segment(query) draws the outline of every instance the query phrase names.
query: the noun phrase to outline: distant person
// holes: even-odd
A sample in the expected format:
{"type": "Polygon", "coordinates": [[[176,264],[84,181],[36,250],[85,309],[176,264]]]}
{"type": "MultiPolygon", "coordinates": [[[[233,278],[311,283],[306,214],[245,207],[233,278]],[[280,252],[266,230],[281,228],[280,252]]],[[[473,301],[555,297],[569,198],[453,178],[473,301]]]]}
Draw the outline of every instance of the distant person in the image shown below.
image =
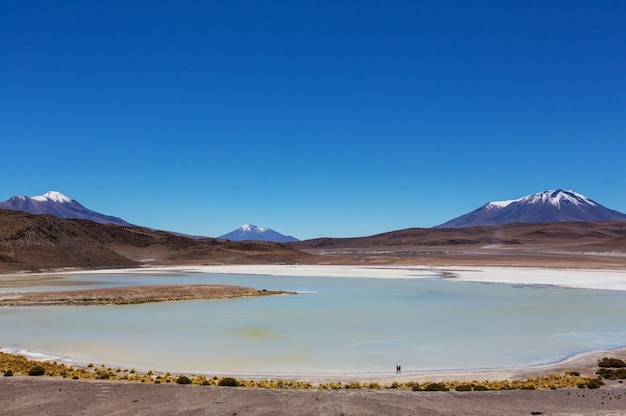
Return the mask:
{"type": "Polygon", "coordinates": [[[401,374],[401,367],[402,366],[398,365],[398,369],[397,373],[400,374],[401,374]]]}

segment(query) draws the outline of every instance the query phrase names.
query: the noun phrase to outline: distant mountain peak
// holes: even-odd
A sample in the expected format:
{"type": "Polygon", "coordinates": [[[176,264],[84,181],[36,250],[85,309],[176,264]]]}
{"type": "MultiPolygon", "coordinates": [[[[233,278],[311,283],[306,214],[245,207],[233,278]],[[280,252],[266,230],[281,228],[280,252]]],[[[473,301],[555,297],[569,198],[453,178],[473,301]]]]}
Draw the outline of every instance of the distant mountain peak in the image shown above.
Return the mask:
{"type": "Polygon", "coordinates": [[[541,192],[512,200],[492,201],[469,213],[456,218],[436,227],[437,228],[451,228],[490,225],[500,225],[518,222],[529,223],[574,222],[619,221],[626,221],[626,215],[603,206],[587,197],[572,190],[557,189],[541,192]]]}
{"type": "Polygon", "coordinates": [[[61,203],[69,202],[73,202],[75,200],[57,191],[49,191],[45,193],[46,194],[31,197],[31,199],[44,202],[48,200],[61,203]]]}
{"type": "Polygon", "coordinates": [[[284,243],[300,241],[292,236],[287,236],[275,231],[270,228],[260,227],[250,224],[244,224],[243,226],[231,232],[218,237],[219,238],[227,239],[233,241],[242,241],[246,240],[257,241],[264,241],[284,243]]]}
{"type": "Polygon", "coordinates": [[[6,201],[0,203],[0,209],[20,211],[26,212],[32,214],[45,214],[52,215],[58,218],[83,219],[105,224],[110,223],[121,225],[133,225],[120,218],[112,216],[105,215],[88,209],[75,200],[57,191],[49,191],[44,194],[32,197],[20,196],[15,196],[6,201]]]}

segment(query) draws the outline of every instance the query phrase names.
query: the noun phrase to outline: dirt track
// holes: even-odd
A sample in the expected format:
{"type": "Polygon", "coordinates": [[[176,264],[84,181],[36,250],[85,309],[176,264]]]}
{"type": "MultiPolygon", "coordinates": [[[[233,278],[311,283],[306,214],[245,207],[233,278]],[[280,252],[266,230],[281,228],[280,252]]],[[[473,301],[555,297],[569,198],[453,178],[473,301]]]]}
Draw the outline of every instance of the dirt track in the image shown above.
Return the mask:
{"type": "Polygon", "coordinates": [[[306,390],[276,390],[217,387],[108,382],[90,382],[45,378],[19,377],[1,377],[0,382],[1,413],[6,416],[37,415],[233,415],[241,416],[284,415],[475,415],[485,416],[494,415],[626,415],[626,392],[624,388],[583,389],[547,391],[432,392],[418,392],[394,390],[340,390],[336,391],[306,390]]]}

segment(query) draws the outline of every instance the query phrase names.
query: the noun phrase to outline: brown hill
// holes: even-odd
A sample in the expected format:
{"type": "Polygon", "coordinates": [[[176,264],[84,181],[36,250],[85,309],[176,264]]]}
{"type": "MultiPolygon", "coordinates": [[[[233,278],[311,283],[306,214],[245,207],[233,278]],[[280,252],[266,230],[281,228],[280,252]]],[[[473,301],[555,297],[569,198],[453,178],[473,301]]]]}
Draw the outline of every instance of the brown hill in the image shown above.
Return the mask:
{"type": "Polygon", "coordinates": [[[283,264],[306,263],[331,264],[355,264],[470,265],[612,268],[626,268],[626,222],[526,224],[438,229],[411,228],[360,238],[321,238],[286,244],[248,241],[238,242],[209,238],[199,239],[147,228],[95,223],[87,220],[61,219],[47,215],[33,215],[17,211],[0,210],[0,272],[24,270],[35,271],[70,267],[83,269],[137,267],[142,265],[207,264],[283,264]]]}
{"type": "Polygon", "coordinates": [[[564,223],[518,224],[456,228],[414,228],[389,232],[372,236],[356,238],[321,238],[292,243],[288,245],[318,255],[322,255],[326,262],[379,264],[398,263],[402,264],[465,265],[495,265],[569,267],[626,267],[626,222],[580,222],[564,223]]]}
{"type": "Polygon", "coordinates": [[[389,232],[372,236],[352,238],[320,238],[293,243],[289,246],[303,249],[316,248],[344,248],[409,245],[428,246],[454,246],[463,245],[470,246],[490,244],[505,244],[509,245],[528,244],[553,245],[555,244],[577,246],[588,244],[604,243],[617,238],[626,237],[626,222],[568,223],[561,223],[535,224],[519,223],[503,225],[454,228],[413,228],[389,232]]]}
{"type": "Polygon", "coordinates": [[[312,256],[290,247],[277,243],[253,242],[233,242],[209,238],[198,239],[146,228],[97,223],[85,220],[61,219],[48,215],[32,215],[18,211],[0,210],[0,271],[37,270],[71,267],[92,269],[97,268],[135,267],[145,264],[240,264],[263,263],[296,263],[309,260],[312,256]]]}

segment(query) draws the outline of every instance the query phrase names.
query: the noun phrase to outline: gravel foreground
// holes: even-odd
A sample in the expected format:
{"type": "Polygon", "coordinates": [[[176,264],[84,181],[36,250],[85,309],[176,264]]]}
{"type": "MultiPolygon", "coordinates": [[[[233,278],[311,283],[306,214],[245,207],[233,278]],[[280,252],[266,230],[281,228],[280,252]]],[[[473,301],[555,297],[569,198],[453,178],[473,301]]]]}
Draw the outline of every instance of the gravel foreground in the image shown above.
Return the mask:
{"type": "Polygon", "coordinates": [[[621,385],[606,386],[598,390],[574,389],[535,391],[437,392],[417,392],[401,390],[278,390],[176,385],[163,385],[94,381],[81,381],[46,378],[18,377],[1,377],[0,382],[0,413],[5,416],[32,415],[216,415],[238,416],[283,415],[468,415],[494,416],[523,415],[626,415],[626,389],[621,385]]]}

